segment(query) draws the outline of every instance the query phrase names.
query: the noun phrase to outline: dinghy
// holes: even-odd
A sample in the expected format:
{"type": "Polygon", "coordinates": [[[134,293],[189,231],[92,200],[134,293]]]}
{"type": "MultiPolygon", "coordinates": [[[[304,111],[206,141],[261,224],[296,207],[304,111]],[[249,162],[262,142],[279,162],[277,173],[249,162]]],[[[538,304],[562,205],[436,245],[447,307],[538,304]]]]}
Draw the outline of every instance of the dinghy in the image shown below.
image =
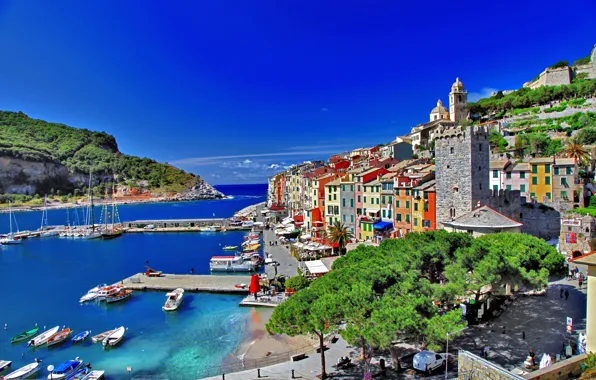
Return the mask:
{"type": "Polygon", "coordinates": [[[88,337],[91,332],[92,331],[84,331],[80,333],[79,333],[72,338],[72,342],[74,343],[78,343],[84,340],[88,337]]]}
{"type": "Polygon", "coordinates": [[[71,334],[71,330],[70,328],[66,328],[50,337],[47,342],[47,346],[49,347],[57,345],[64,342],[69,336],[71,334]]]}
{"type": "Polygon", "coordinates": [[[11,343],[14,343],[22,341],[34,336],[38,333],[40,327],[36,327],[19,334],[15,336],[11,339],[11,343]]]}
{"type": "Polygon", "coordinates": [[[116,329],[114,329],[102,333],[92,337],[92,342],[95,343],[102,342],[106,337],[110,335],[116,331],[116,329]]]}

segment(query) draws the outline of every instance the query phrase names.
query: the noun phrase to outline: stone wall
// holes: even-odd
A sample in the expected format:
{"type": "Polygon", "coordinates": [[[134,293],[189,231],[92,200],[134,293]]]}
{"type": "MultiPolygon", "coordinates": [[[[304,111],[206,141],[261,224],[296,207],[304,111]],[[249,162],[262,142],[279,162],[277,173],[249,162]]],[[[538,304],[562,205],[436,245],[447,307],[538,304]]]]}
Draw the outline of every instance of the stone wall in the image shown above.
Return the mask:
{"type": "Polygon", "coordinates": [[[435,143],[436,184],[437,208],[436,214],[437,218],[437,229],[443,228],[441,221],[451,220],[472,211],[478,203],[487,204],[489,196],[489,155],[488,132],[486,128],[480,127],[459,127],[444,127],[437,131],[435,143]]]}
{"type": "Polygon", "coordinates": [[[531,89],[535,89],[542,86],[552,86],[567,85],[571,83],[572,74],[572,70],[569,66],[565,66],[565,67],[553,69],[552,68],[548,68],[544,70],[536,81],[526,83],[523,87],[530,87],[531,89]]]}
{"type": "Polygon", "coordinates": [[[576,76],[581,73],[586,73],[588,79],[596,79],[596,46],[595,44],[590,55],[591,61],[591,62],[587,64],[583,65],[576,66],[574,67],[574,71],[576,76]]]}
{"type": "Polygon", "coordinates": [[[586,361],[587,355],[584,353],[556,363],[542,369],[537,370],[527,374],[523,375],[523,379],[534,380],[552,380],[576,378],[578,376],[582,373],[581,365],[586,361]]]}
{"type": "Polygon", "coordinates": [[[467,351],[460,350],[458,354],[458,379],[475,380],[524,380],[524,378],[514,374],[501,367],[467,351]]]}

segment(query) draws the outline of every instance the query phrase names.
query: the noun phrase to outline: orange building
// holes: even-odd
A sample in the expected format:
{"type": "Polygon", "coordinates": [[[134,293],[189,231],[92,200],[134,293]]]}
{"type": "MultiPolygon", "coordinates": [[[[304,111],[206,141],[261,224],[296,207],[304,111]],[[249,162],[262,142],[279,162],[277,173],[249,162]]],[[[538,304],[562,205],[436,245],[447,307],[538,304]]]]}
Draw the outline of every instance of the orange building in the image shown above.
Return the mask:
{"type": "Polygon", "coordinates": [[[421,225],[423,231],[436,230],[436,191],[435,180],[432,180],[421,185],[416,188],[418,194],[421,198],[423,203],[423,212],[422,216],[421,225]]]}

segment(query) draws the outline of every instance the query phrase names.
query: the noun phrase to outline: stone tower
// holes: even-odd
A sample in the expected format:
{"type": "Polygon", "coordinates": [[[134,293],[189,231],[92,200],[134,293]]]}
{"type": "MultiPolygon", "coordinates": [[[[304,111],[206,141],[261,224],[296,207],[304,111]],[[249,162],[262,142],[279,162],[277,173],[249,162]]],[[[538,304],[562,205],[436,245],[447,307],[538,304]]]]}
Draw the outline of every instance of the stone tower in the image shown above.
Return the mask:
{"type": "Polygon", "coordinates": [[[435,134],[436,193],[436,208],[437,228],[443,228],[442,222],[452,220],[469,212],[481,205],[486,205],[490,199],[489,178],[489,152],[488,131],[486,127],[472,126],[441,127],[435,134]]]}
{"type": "Polygon", "coordinates": [[[468,115],[467,102],[467,93],[464,89],[463,83],[457,77],[456,80],[452,87],[451,91],[449,95],[449,113],[451,121],[458,123],[462,120],[466,120],[468,115]]]}

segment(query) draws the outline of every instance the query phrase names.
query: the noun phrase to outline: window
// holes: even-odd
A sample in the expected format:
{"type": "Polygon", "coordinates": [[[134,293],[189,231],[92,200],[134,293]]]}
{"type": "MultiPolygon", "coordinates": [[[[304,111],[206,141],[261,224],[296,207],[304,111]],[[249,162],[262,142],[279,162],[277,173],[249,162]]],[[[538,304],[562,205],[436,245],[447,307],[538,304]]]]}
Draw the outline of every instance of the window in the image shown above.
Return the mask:
{"type": "Polygon", "coordinates": [[[546,176],[545,179],[545,183],[546,185],[550,185],[551,184],[551,180],[550,182],[551,179],[550,176],[546,176]]]}
{"type": "Polygon", "coordinates": [[[414,218],[414,226],[418,226],[418,218],[414,218]]]}
{"type": "Polygon", "coordinates": [[[406,189],[405,195],[408,196],[410,195],[410,190],[408,189],[406,189]]]}
{"type": "Polygon", "coordinates": [[[354,200],[352,199],[350,199],[350,207],[352,207],[353,209],[354,205],[354,200]]]}
{"type": "Polygon", "coordinates": [[[398,197],[400,194],[400,190],[398,189],[397,188],[395,193],[398,197]]]}
{"type": "Polygon", "coordinates": [[[408,223],[410,223],[410,215],[408,214],[406,214],[405,218],[405,222],[408,223]]]}
{"type": "Polygon", "coordinates": [[[547,191],[546,196],[550,201],[551,197],[551,194],[552,193],[548,192],[547,191]]]}
{"type": "Polygon", "coordinates": [[[423,195],[423,199],[426,200],[428,199],[428,192],[424,192],[423,195]]]}
{"type": "Polygon", "coordinates": [[[453,154],[454,153],[454,149],[452,146],[450,149],[450,154],[453,154]]]}
{"type": "Polygon", "coordinates": [[[392,204],[393,202],[393,200],[392,196],[389,196],[388,201],[389,204],[392,204]]]}
{"type": "Polygon", "coordinates": [[[506,185],[506,189],[507,191],[511,191],[512,189],[512,185],[506,185]]]}
{"type": "Polygon", "coordinates": [[[333,200],[337,200],[337,194],[333,194],[333,200]]]}
{"type": "Polygon", "coordinates": [[[317,207],[317,202],[315,199],[314,203],[314,207],[317,207]]]}
{"type": "Polygon", "coordinates": [[[386,211],[384,208],[382,211],[382,218],[386,218],[386,211]]]}
{"type": "Polygon", "coordinates": [[[359,202],[361,202],[361,197],[362,196],[358,195],[357,200],[359,202]]]}
{"type": "Polygon", "coordinates": [[[567,179],[566,177],[561,177],[561,185],[564,186],[568,186],[567,179]]]}
{"type": "Polygon", "coordinates": [[[377,198],[376,201],[377,205],[381,204],[380,203],[380,198],[377,198]]]}
{"type": "Polygon", "coordinates": [[[350,215],[350,222],[352,222],[353,224],[354,220],[354,215],[350,215]]]}
{"type": "Polygon", "coordinates": [[[368,197],[364,196],[363,201],[365,204],[367,202],[367,198],[368,197]]]}
{"type": "Polygon", "coordinates": [[[350,191],[354,191],[354,189],[353,185],[350,185],[350,191]]]}
{"type": "Polygon", "coordinates": [[[385,204],[386,202],[386,197],[384,196],[382,196],[382,203],[385,204]]]}
{"type": "Polygon", "coordinates": [[[537,165],[531,165],[532,171],[533,174],[537,174],[538,173],[538,169],[537,165]]]}
{"type": "Polygon", "coordinates": [[[520,179],[525,179],[526,177],[526,173],[523,171],[521,171],[520,174],[520,179]]]}
{"type": "Polygon", "coordinates": [[[414,211],[418,211],[418,203],[414,203],[414,211]]]}
{"type": "Polygon", "coordinates": [[[396,208],[400,208],[400,202],[398,199],[396,202],[396,208]]]}
{"type": "Polygon", "coordinates": [[[536,198],[536,194],[532,192],[530,195],[531,198],[536,198]]]}
{"type": "Polygon", "coordinates": [[[345,198],[342,198],[342,207],[346,207],[346,205],[345,198]]]}
{"type": "Polygon", "coordinates": [[[511,172],[507,172],[506,175],[506,179],[510,179],[512,178],[512,174],[511,172]]]}
{"type": "Polygon", "coordinates": [[[345,224],[346,220],[346,215],[344,215],[346,214],[342,215],[342,220],[345,224]]]}
{"type": "Polygon", "coordinates": [[[533,185],[537,185],[538,183],[538,178],[536,176],[532,176],[532,183],[533,185]]]}
{"type": "Polygon", "coordinates": [[[397,222],[401,222],[402,220],[402,215],[398,213],[397,215],[396,213],[396,220],[397,222]]]}
{"type": "Polygon", "coordinates": [[[411,202],[407,201],[406,202],[405,208],[409,209],[410,207],[410,203],[411,202]]]}
{"type": "Polygon", "coordinates": [[[481,145],[483,144],[479,144],[479,151],[482,151],[483,146],[481,145]]]}
{"type": "Polygon", "coordinates": [[[429,208],[428,204],[426,202],[424,205],[424,211],[427,212],[428,212],[429,208]]]}
{"type": "Polygon", "coordinates": [[[357,208],[357,215],[362,215],[362,209],[361,208],[357,208]]]}
{"type": "Polygon", "coordinates": [[[525,184],[521,184],[520,187],[520,192],[524,193],[526,192],[526,188],[525,184]]]}
{"type": "Polygon", "coordinates": [[[331,201],[332,200],[331,195],[330,193],[328,196],[328,200],[331,201]]]}
{"type": "Polygon", "coordinates": [[[498,178],[498,170],[493,170],[493,178],[498,178]]]}
{"type": "Polygon", "coordinates": [[[357,190],[359,193],[361,191],[361,187],[362,186],[358,185],[357,190]]]}
{"type": "Polygon", "coordinates": [[[493,191],[497,192],[498,190],[498,185],[493,185],[493,191]]]}
{"type": "Polygon", "coordinates": [[[550,169],[550,165],[546,164],[548,165],[545,165],[545,172],[546,174],[550,174],[551,170],[550,169]]]}
{"type": "Polygon", "coordinates": [[[392,218],[392,211],[390,208],[388,211],[388,215],[387,216],[388,218],[392,218]]]}
{"type": "Polygon", "coordinates": [[[559,167],[555,167],[554,169],[554,173],[555,175],[559,175],[559,167]]]}
{"type": "Polygon", "coordinates": [[[479,184],[479,189],[482,190],[482,183],[479,184]]]}
{"type": "Polygon", "coordinates": [[[563,200],[568,200],[568,198],[567,191],[561,191],[561,198],[565,199],[563,200]]]}
{"type": "Polygon", "coordinates": [[[566,174],[569,175],[573,175],[573,168],[571,167],[567,167],[566,170],[566,174]]]}

